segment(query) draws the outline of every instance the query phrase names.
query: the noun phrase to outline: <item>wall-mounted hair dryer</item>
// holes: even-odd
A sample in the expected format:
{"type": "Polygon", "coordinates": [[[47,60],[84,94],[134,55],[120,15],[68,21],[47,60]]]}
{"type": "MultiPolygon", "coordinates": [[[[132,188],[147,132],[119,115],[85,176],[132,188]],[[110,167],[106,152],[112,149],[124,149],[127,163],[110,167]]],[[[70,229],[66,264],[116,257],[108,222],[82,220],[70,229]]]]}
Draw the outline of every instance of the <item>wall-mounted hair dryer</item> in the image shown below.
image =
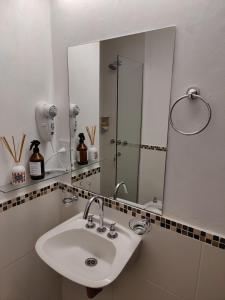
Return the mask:
{"type": "Polygon", "coordinates": [[[75,104],[72,104],[71,102],[70,107],[70,126],[71,136],[74,137],[75,137],[76,132],[77,128],[77,123],[76,118],[80,111],[79,107],[75,104]]]}
{"type": "Polygon", "coordinates": [[[38,103],[37,103],[35,112],[36,122],[39,134],[41,139],[46,142],[51,142],[54,134],[55,132],[55,128],[54,119],[57,114],[57,108],[55,105],[47,103],[48,102],[40,102],[38,103]]]}

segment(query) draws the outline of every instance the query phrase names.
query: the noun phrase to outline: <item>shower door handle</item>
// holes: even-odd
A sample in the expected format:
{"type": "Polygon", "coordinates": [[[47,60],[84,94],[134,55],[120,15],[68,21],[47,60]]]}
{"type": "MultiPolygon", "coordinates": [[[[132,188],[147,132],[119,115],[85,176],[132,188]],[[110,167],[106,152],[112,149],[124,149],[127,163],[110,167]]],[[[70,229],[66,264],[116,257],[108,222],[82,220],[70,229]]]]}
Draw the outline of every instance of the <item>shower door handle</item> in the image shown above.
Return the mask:
{"type": "Polygon", "coordinates": [[[121,152],[117,152],[114,157],[114,160],[115,162],[117,157],[121,157],[122,155],[122,153],[121,152]]]}

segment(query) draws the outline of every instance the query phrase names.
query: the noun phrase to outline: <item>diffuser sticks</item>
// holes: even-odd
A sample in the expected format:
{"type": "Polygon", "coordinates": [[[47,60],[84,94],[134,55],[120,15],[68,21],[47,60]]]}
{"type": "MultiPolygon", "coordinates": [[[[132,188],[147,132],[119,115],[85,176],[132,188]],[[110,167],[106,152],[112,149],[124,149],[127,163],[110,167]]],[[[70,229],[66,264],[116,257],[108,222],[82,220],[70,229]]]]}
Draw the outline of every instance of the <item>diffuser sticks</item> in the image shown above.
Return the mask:
{"type": "Polygon", "coordinates": [[[90,129],[87,125],[86,127],[86,130],[88,134],[90,140],[90,144],[93,145],[95,144],[96,127],[97,126],[91,126],[90,129]]]}
{"type": "Polygon", "coordinates": [[[90,147],[88,149],[88,158],[90,162],[96,162],[96,161],[98,158],[98,151],[96,147],[95,146],[96,129],[96,126],[91,126],[90,129],[87,125],[86,128],[86,130],[88,134],[90,141],[90,147]]]}
{"type": "Polygon", "coordinates": [[[20,163],[24,147],[25,140],[27,135],[23,134],[21,142],[20,141],[19,153],[17,153],[16,149],[14,136],[12,136],[12,140],[13,146],[12,148],[4,135],[4,137],[1,137],[1,140],[6,149],[9,153],[15,163],[20,163]]]}
{"type": "Polygon", "coordinates": [[[13,146],[11,147],[8,141],[5,136],[0,138],[3,144],[10,155],[13,159],[14,163],[16,164],[12,169],[11,179],[11,183],[14,185],[23,184],[26,182],[26,171],[23,165],[20,165],[22,155],[24,147],[26,136],[24,133],[21,141],[18,146],[19,150],[17,153],[14,136],[12,136],[12,144],[13,146]]]}

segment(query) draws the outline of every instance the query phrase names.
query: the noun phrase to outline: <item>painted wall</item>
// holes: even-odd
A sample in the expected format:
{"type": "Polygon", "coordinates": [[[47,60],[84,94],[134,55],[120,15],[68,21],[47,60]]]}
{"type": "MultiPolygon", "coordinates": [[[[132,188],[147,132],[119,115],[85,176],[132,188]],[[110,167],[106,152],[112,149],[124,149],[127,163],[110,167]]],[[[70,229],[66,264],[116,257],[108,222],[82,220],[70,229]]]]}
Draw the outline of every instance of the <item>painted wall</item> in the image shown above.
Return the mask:
{"type": "MultiPolygon", "coordinates": [[[[17,143],[20,141],[24,132],[27,136],[25,147],[25,153],[21,161],[27,166],[27,162],[30,156],[29,145],[30,141],[39,137],[36,126],[35,119],[35,106],[38,101],[46,101],[51,103],[55,103],[53,95],[53,67],[51,37],[50,7],[48,0],[42,0],[38,1],[32,0],[28,1],[22,0],[4,0],[0,2],[0,18],[1,22],[0,31],[1,38],[0,57],[0,101],[1,105],[0,116],[0,136],[6,136],[12,145],[11,136],[14,135],[17,143]]],[[[5,184],[10,182],[10,169],[13,164],[12,160],[0,144],[0,185],[5,184]]],[[[41,151],[47,159],[52,152],[50,145],[42,144],[41,151]]],[[[56,131],[60,127],[56,116],[56,131]]],[[[54,160],[45,167],[50,167],[54,160]]],[[[63,105],[68,111],[68,107],[63,103],[63,105]]],[[[57,137],[53,139],[56,145],[57,137]]],[[[59,115],[61,111],[59,107],[59,115]]]]}
{"type": "Polygon", "coordinates": [[[80,109],[80,113],[77,117],[77,123],[76,146],[79,140],[77,137],[80,132],[84,133],[86,138],[85,143],[89,148],[90,142],[86,129],[86,126],[90,127],[95,125],[96,127],[95,145],[99,150],[99,50],[99,43],[92,43],[94,44],[82,45],[75,47],[70,47],[68,50],[68,57],[69,79],[69,90],[70,102],[78,105],[80,109]]]}
{"type": "MultiPolygon", "coordinates": [[[[167,0],[158,0],[106,1],[102,0],[92,1],[74,1],[57,0],[52,3],[52,18],[53,40],[56,92],[58,98],[67,99],[67,92],[68,86],[66,62],[67,46],[73,44],[79,44],[140,31],[175,25],[177,26],[174,70],[172,88],[172,102],[182,95],[190,85],[198,85],[201,89],[201,95],[211,103],[213,110],[212,122],[207,130],[201,134],[191,137],[186,137],[178,134],[170,128],[169,133],[169,147],[167,168],[164,213],[169,216],[191,224],[221,233],[225,233],[225,220],[224,216],[225,206],[224,196],[225,192],[224,178],[225,162],[224,155],[225,141],[224,136],[225,120],[224,116],[225,106],[224,98],[225,92],[224,79],[225,63],[224,59],[225,51],[223,35],[225,28],[225,21],[224,17],[225,5],[223,0],[213,2],[209,0],[189,1],[172,0],[169,4],[167,0]]],[[[190,113],[188,123],[195,115],[190,113]]],[[[202,118],[201,112],[197,120],[202,118]]]]}
{"type": "Polygon", "coordinates": [[[149,32],[145,36],[144,72],[143,93],[143,110],[142,133],[142,144],[154,145],[166,147],[167,145],[168,118],[170,102],[171,85],[175,37],[175,28],[164,28],[166,29],[149,32]]]}

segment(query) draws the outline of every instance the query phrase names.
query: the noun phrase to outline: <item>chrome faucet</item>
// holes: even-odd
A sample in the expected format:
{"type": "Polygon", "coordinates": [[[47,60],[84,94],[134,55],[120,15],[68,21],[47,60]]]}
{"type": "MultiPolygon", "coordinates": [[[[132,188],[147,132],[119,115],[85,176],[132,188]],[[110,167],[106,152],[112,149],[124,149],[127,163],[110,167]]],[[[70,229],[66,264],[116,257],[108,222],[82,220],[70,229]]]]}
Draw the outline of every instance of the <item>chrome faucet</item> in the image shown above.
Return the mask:
{"type": "Polygon", "coordinates": [[[113,195],[113,199],[116,200],[117,199],[117,195],[120,187],[123,186],[124,191],[127,195],[128,193],[127,187],[125,183],[126,182],[121,181],[123,182],[118,183],[115,188],[114,191],[113,195]]]}
{"type": "Polygon", "coordinates": [[[99,205],[99,227],[97,229],[98,232],[104,232],[106,231],[106,227],[104,227],[104,208],[103,201],[100,197],[96,196],[93,196],[88,202],[86,205],[83,216],[83,219],[87,219],[88,218],[88,214],[91,206],[94,201],[97,200],[99,205]]]}

